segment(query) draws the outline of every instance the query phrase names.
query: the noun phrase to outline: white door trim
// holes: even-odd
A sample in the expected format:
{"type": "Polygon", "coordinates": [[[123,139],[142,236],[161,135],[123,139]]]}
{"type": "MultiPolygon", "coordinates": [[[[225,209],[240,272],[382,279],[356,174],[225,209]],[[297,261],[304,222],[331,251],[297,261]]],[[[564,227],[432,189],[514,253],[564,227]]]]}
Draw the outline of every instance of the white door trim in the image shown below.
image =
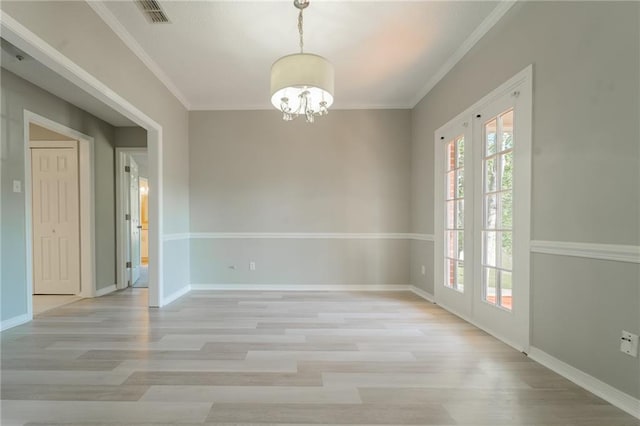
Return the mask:
{"type": "Polygon", "coordinates": [[[117,147],[115,150],[116,159],[115,163],[116,169],[116,236],[117,280],[117,289],[122,289],[127,288],[126,253],[127,253],[127,235],[128,229],[125,218],[126,210],[126,197],[128,197],[128,187],[122,184],[127,181],[124,169],[125,163],[125,155],[133,153],[144,153],[148,154],[148,148],[125,148],[117,147]]]}
{"type": "Polygon", "coordinates": [[[147,130],[147,139],[149,166],[149,184],[154,188],[149,197],[149,257],[154,259],[149,265],[149,306],[156,307],[162,306],[163,294],[163,252],[161,243],[163,234],[162,183],[162,150],[163,130],[161,126],[139,109],[61,53],[38,36],[13,18],[4,11],[0,11],[0,29],[2,37],[47,67],[143,128],[147,130]]]}
{"type": "Polygon", "coordinates": [[[32,204],[30,138],[29,125],[32,123],[48,129],[78,141],[79,174],[78,175],[80,183],[79,193],[80,225],[80,270],[80,297],[95,297],[95,202],[94,183],[95,179],[94,162],[94,138],[89,136],[25,109],[23,113],[24,120],[24,151],[25,181],[24,190],[25,198],[26,272],[27,284],[26,289],[28,313],[29,318],[33,317],[32,295],[33,291],[33,250],[32,231],[33,227],[32,204]]]}

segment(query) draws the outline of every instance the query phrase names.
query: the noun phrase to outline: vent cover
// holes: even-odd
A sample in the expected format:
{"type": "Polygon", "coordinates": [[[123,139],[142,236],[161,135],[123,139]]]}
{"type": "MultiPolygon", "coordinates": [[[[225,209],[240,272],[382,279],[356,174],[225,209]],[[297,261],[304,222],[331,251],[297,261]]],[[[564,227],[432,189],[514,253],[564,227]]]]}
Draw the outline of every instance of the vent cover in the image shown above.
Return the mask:
{"type": "Polygon", "coordinates": [[[152,23],[168,23],[170,22],[164,11],[162,9],[159,3],[155,0],[136,0],[136,2],[139,6],[148,20],[152,23]]]}

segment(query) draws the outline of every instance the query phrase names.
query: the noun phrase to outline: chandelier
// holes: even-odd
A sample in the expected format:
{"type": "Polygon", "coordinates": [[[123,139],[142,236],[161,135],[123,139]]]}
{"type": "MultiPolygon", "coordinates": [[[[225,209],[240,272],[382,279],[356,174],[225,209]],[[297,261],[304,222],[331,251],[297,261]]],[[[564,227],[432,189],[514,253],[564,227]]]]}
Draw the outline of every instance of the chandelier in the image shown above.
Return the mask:
{"type": "Polygon", "coordinates": [[[273,106],[282,112],[284,121],[290,121],[301,115],[305,116],[306,122],[313,123],[315,116],[323,116],[328,114],[328,108],[333,104],[334,78],[334,72],[333,65],[327,60],[321,56],[304,52],[303,29],[303,11],[309,4],[309,0],[294,0],[294,6],[299,9],[298,22],[300,53],[288,55],[280,58],[271,66],[271,102],[273,106]]]}

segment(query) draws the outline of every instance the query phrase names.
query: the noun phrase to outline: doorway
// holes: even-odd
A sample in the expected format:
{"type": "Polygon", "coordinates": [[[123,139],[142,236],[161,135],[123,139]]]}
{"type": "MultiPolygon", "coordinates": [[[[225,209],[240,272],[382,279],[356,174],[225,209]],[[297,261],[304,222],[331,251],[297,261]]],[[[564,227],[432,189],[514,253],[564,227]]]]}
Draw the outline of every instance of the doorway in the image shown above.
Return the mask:
{"type": "MultiPolygon", "coordinates": [[[[138,108],[48,44],[34,33],[4,13],[0,23],[2,31],[2,38],[15,46],[56,74],[84,91],[93,98],[146,130],[149,161],[149,182],[152,194],[149,198],[149,274],[148,307],[162,307],[165,303],[163,288],[163,249],[162,245],[163,231],[163,169],[162,165],[163,141],[163,127],[138,108]]],[[[81,259],[81,294],[92,298],[95,294],[95,285],[93,275],[95,267],[95,250],[90,244],[93,236],[94,208],[92,204],[85,206],[81,196],[81,253],[87,254],[81,259]],[[84,282],[91,282],[92,286],[85,286],[84,282]],[[86,228],[90,232],[82,232],[86,228]],[[82,213],[87,209],[87,214],[82,213]]],[[[93,170],[83,170],[83,164],[93,164],[93,151],[92,138],[75,131],[79,135],[80,175],[87,172],[88,179],[80,178],[81,194],[83,194],[83,188],[88,189],[91,202],[93,198],[93,170]],[[82,161],[85,155],[90,159],[86,162],[82,161]]],[[[12,325],[28,321],[32,318],[32,277],[28,272],[24,288],[27,302],[27,313],[16,318],[12,325]]],[[[27,226],[25,230],[27,247],[25,251],[26,269],[30,272],[32,264],[31,254],[30,203],[25,201],[27,226]]],[[[24,134],[28,136],[28,121],[34,117],[40,117],[45,124],[51,121],[25,110],[25,129],[24,134]]],[[[29,180],[30,172],[30,159],[28,159],[28,137],[25,141],[25,177],[29,180]]],[[[51,122],[55,127],[57,123],[51,122]]]]}
{"type": "Polygon", "coordinates": [[[31,286],[30,311],[36,314],[83,298],[94,296],[93,263],[94,256],[93,235],[93,190],[92,138],[32,113],[25,112],[25,158],[27,177],[25,185],[28,223],[28,267],[31,286]]]}
{"type": "Polygon", "coordinates": [[[149,205],[148,201],[150,192],[149,183],[149,177],[148,156],[146,148],[116,148],[116,155],[117,227],[118,289],[130,288],[149,288],[149,205]]]}

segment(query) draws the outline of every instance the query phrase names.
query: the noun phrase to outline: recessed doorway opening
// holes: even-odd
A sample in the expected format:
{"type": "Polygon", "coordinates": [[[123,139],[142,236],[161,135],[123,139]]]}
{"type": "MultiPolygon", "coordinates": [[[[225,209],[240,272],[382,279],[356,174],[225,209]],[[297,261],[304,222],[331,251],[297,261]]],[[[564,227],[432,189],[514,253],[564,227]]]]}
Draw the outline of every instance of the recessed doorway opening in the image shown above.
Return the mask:
{"type": "Polygon", "coordinates": [[[93,190],[94,173],[93,162],[93,138],[25,110],[25,199],[27,215],[27,251],[29,291],[28,310],[31,316],[85,297],[93,297],[95,293],[94,195],[93,190]]]}

